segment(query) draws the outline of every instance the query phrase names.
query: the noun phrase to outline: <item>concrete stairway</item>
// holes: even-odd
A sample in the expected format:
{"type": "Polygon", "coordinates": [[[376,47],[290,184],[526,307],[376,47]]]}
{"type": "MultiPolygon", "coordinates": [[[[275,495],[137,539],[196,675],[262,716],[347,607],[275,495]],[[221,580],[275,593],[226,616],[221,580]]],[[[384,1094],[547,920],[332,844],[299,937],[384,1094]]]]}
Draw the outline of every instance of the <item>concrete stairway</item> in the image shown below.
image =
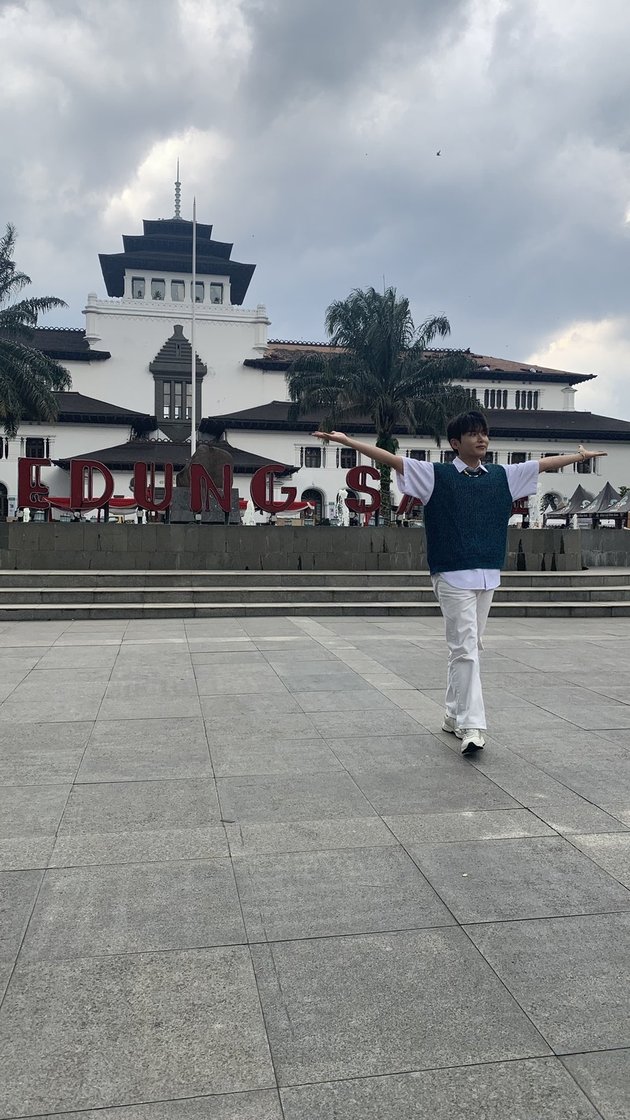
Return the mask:
{"type": "MultiPolygon", "coordinates": [[[[290,615],[390,615],[429,616],[439,614],[427,572],[342,572],[175,571],[82,571],[0,571],[0,622],[15,620],[61,620],[135,618],[185,618],[290,615]]],[[[630,616],[630,569],[592,569],[586,572],[504,573],[502,586],[495,594],[492,611],[495,616],[558,617],[630,616]]]]}

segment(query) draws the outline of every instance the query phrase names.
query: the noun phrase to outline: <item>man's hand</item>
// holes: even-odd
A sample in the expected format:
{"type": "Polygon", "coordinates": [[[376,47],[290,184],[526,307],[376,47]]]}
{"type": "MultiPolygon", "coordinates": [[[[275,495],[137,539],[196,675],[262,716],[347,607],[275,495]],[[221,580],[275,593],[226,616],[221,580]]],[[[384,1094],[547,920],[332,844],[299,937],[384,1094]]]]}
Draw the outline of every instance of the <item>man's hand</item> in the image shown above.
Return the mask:
{"type": "Polygon", "coordinates": [[[607,452],[594,451],[590,451],[583,447],[583,445],[579,445],[578,452],[586,459],[590,459],[592,458],[606,456],[607,452]]]}
{"type": "Polygon", "coordinates": [[[334,431],[332,432],[315,431],[312,435],[324,441],[329,441],[347,445],[349,442],[349,437],[343,433],[334,431]]]}

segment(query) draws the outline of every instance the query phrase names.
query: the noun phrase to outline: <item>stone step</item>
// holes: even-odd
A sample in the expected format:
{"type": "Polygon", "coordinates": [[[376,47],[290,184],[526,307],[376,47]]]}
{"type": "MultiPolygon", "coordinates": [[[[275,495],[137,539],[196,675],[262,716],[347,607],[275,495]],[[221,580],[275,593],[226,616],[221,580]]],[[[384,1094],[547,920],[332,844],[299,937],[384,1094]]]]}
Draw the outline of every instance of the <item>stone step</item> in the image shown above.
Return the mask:
{"type": "MultiPolygon", "coordinates": [[[[324,587],[353,588],[359,585],[364,588],[431,589],[430,577],[427,571],[341,571],[327,570],[311,572],[292,571],[140,570],[53,570],[35,569],[31,570],[0,570],[0,590],[16,588],[112,588],[187,587],[194,586],[217,590],[224,588],[319,588],[324,587]]],[[[502,588],[537,588],[630,587],[630,571],[626,569],[594,569],[584,571],[534,573],[513,571],[502,573],[502,588]]]]}
{"type": "MultiPolygon", "coordinates": [[[[415,603],[395,601],[374,602],[338,601],[328,604],[307,601],[298,604],[273,602],[247,603],[240,600],[229,604],[204,602],[190,603],[178,601],[171,604],[160,603],[139,603],[115,604],[82,602],[69,604],[49,603],[17,603],[0,606],[0,622],[19,621],[58,621],[155,618],[185,618],[260,617],[349,615],[364,616],[435,616],[439,614],[437,603],[415,603]]],[[[527,600],[494,603],[491,612],[495,617],[630,617],[630,601],[591,602],[557,601],[546,603],[527,600]]]]}
{"type": "MultiPolygon", "coordinates": [[[[80,604],[107,605],[180,604],[231,605],[256,605],[272,602],[277,608],[305,603],[321,605],[342,602],[360,604],[397,602],[412,607],[436,603],[432,587],[351,586],[295,587],[206,587],[192,584],[177,586],[131,586],[51,587],[40,585],[23,588],[3,588],[0,592],[0,606],[40,604],[63,605],[80,604]]],[[[512,602],[515,606],[524,600],[539,604],[594,602],[630,602],[630,586],[600,587],[596,586],[514,588],[502,587],[495,591],[494,602],[498,604],[512,602]]]]}

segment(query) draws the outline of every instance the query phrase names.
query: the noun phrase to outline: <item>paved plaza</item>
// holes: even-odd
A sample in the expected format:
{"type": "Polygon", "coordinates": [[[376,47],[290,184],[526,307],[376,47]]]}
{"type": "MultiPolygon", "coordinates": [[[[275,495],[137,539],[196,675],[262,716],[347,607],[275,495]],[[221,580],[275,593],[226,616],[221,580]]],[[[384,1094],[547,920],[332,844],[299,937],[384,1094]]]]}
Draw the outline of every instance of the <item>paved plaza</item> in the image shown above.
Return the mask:
{"type": "Polygon", "coordinates": [[[627,619],[491,619],[483,661],[490,734],[484,753],[462,759],[457,741],[440,731],[445,655],[441,619],[324,617],[0,624],[0,998],[0,1118],[74,1116],[79,1120],[619,1120],[630,1117],[630,627],[627,619]]]}

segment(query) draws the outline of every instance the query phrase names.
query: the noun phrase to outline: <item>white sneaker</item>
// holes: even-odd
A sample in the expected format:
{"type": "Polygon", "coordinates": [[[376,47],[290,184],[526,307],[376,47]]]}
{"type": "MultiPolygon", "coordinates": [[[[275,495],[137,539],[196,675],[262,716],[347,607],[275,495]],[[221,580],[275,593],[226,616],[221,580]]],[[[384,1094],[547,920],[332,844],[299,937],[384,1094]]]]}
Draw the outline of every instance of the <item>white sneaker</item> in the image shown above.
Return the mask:
{"type": "Polygon", "coordinates": [[[454,733],[462,740],[461,753],[468,754],[484,748],[485,741],[481,732],[479,729],[465,729],[457,728],[454,733]]]}
{"type": "Polygon", "coordinates": [[[442,726],[442,730],[456,735],[456,724],[455,717],[450,716],[447,714],[445,714],[443,720],[442,726]]]}

